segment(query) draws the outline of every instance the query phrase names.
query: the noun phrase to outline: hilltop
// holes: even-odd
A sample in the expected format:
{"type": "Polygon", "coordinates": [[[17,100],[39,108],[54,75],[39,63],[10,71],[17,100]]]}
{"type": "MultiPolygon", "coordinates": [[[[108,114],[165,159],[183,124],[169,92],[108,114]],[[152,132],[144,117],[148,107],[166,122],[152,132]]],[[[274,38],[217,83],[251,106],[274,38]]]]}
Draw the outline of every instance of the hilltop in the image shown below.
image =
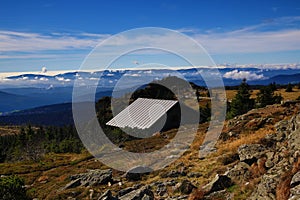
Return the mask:
{"type": "MultiPolygon", "coordinates": [[[[298,176],[299,164],[298,159],[300,147],[298,143],[300,135],[298,134],[300,103],[291,103],[293,104],[274,105],[252,110],[245,114],[226,121],[223,131],[214,152],[207,157],[199,159],[199,148],[204,138],[208,123],[200,124],[196,137],[189,150],[174,163],[161,170],[139,176],[130,176],[118,171],[110,170],[85,151],[79,154],[70,153],[62,154],[53,153],[47,154],[38,162],[30,161],[23,161],[15,163],[0,163],[1,175],[15,174],[24,178],[28,195],[40,199],[112,199],[117,196],[121,199],[143,199],[137,196],[146,196],[151,200],[153,196],[157,199],[243,199],[251,198],[256,199],[287,199],[288,194],[295,195],[298,190],[298,176]],[[98,198],[104,194],[105,198],[98,198]]],[[[165,145],[177,130],[170,130],[161,135],[157,135],[144,140],[123,142],[124,149],[131,150],[141,148],[151,150],[164,140],[165,145]]]]}

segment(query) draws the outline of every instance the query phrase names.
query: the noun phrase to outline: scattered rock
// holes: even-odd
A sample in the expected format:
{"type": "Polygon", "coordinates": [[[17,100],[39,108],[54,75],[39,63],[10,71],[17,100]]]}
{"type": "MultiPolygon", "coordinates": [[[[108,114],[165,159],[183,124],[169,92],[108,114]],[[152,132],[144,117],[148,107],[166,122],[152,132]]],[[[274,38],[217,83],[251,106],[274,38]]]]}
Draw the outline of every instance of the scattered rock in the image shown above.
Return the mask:
{"type": "Polygon", "coordinates": [[[293,177],[291,181],[291,187],[294,187],[300,184],[300,171],[298,171],[293,177]]]}
{"type": "Polygon", "coordinates": [[[140,166],[136,166],[138,167],[135,167],[131,169],[127,172],[126,172],[125,176],[127,180],[132,181],[137,181],[141,180],[141,177],[145,174],[149,174],[149,172],[153,171],[153,169],[146,167],[140,166]]]}
{"type": "Polygon", "coordinates": [[[154,200],[154,195],[152,191],[151,191],[149,187],[145,186],[141,188],[136,190],[132,191],[129,193],[118,198],[121,200],[154,200]]]}
{"type": "Polygon", "coordinates": [[[290,189],[291,195],[292,196],[300,196],[300,185],[298,185],[290,189]]]}
{"type": "Polygon", "coordinates": [[[99,200],[116,200],[118,199],[112,196],[112,192],[109,190],[106,191],[106,192],[101,195],[98,199],[99,200]]]}
{"type": "Polygon", "coordinates": [[[266,149],[263,145],[259,144],[243,144],[245,145],[241,145],[238,149],[238,152],[240,160],[241,161],[245,162],[250,165],[257,161],[263,154],[265,154],[266,149]]]}
{"type": "Polygon", "coordinates": [[[199,172],[191,172],[187,174],[187,177],[192,178],[198,178],[202,176],[203,175],[199,172]]]}
{"type": "Polygon", "coordinates": [[[204,197],[203,200],[217,200],[215,199],[229,200],[233,199],[231,195],[226,190],[222,190],[220,191],[214,192],[204,197]]]}
{"type": "Polygon", "coordinates": [[[66,185],[62,190],[64,190],[77,187],[81,185],[81,180],[79,179],[75,179],[77,180],[74,180],[70,182],[67,184],[66,185]]]}
{"type": "Polygon", "coordinates": [[[160,175],[162,178],[175,178],[181,176],[186,176],[186,172],[183,170],[171,170],[171,171],[163,173],[160,175]]]}
{"type": "Polygon", "coordinates": [[[158,185],[157,186],[156,194],[160,195],[158,196],[163,196],[167,193],[167,189],[166,184],[162,183],[158,185]]]}
{"type": "Polygon", "coordinates": [[[98,170],[89,170],[89,172],[85,173],[78,174],[70,176],[71,182],[70,182],[62,189],[76,188],[74,187],[83,186],[93,186],[95,185],[106,184],[112,180],[112,170],[110,169],[106,170],[102,170],[96,169],[98,170]]]}
{"type": "Polygon", "coordinates": [[[267,120],[267,118],[262,117],[260,118],[255,118],[249,121],[245,126],[249,129],[258,130],[260,128],[262,128],[265,124],[267,120]]]}
{"type": "Polygon", "coordinates": [[[172,180],[165,182],[165,185],[168,186],[175,186],[176,185],[176,181],[175,180],[172,180]]]}
{"type": "Polygon", "coordinates": [[[239,182],[247,181],[251,178],[251,174],[249,170],[249,165],[243,162],[239,162],[231,169],[224,174],[226,175],[233,180],[239,182]]]}
{"type": "Polygon", "coordinates": [[[274,164],[271,160],[267,160],[265,163],[265,167],[267,168],[271,168],[275,165],[274,164]]]}
{"type": "Polygon", "coordinates": [[[233,185],[232,179],[225,175],[219,175],[217,174],[215,178],[208,184],[206,186],[205,185],[203,189],[209,193],[212,193],[218,191],[223,190],[233,185]]]}
{"type": "Polygon", "coordinates": [[[124,196],[124,195],[129,193],[134,190],[138,189],[140,186],[141,185],[134,185],[136,186],[126,188],[119,191],[117,196],[119,197],[124,196]]]}
{"type": "Polygon", "coordinates": [[[126,188],[119,191],[117,196],[119,197],[124,196],[124,195],[129,193],[135,189],[132,187],[128,187],[130,188],[126,188]]]}
{"type": "Polygon", "coordinates": [[[181,192],[183,194],[190,194],[194,188],[196,188],[191,182],[187,180],[183,180],[180,184],[179,182],[175,187],[177,188],[174,190],[181,192]]]}

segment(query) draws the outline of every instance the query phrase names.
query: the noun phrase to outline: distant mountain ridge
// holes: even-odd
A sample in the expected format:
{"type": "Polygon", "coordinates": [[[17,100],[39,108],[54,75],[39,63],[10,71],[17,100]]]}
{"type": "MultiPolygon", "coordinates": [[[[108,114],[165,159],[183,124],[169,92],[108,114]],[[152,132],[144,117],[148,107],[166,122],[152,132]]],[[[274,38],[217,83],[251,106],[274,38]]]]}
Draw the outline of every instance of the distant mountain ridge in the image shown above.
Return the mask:
{"type": "Polygon", "coordinates": [[[10,114],[6,116],[0,116],[0,125],[6,124],[13,125],[23,125],[30,124],[35,125],[58,126],[62,126],[71,125],[75,122],[73,122],[72,113],[72,103],[66,103],[62,104],[57,104],[46,106],[39,107],[31,109],[15,112],[10,114]]]}
{"type": "MultiPolygon", "coordinates": [[[[139,79],[139,77],[147,76],[149,81],[156,80],[172,75],[172,73],[180,73],[188,81],[196,84],[202,86],[206,85],[202,75],[204,74],[214,79],[214,75],[209,73],[216,72],[215,69],[207,68],[191,68],[189,69],[182,69],[172,70],[168,69],[118,70],[107,70],[96,72],[69,72],[50,76],[46,74],[25,74],[7,77],[9,83],[22,84],[17,87],[8,87],[4,81],[0,86],[0,114],[4,115],[14,111],[24,110],[48,105],[72,102],[72,97],[74,80],[79,79],[83,79],[87,85],[82,85],[82,91],[89,91],[90,86],[89,83],[95,83],[95,79],[101,78],[98,86],[92,86],[96,88],[95,100],[105,96],[111,96],[115,86],[122,77],[129,77],[133,80],[139,79]]],[[[222,68],[218,70],[223,77],[224,85],[227,86],[232,86],[239,85],[241,81],[241,76],[247,75],[253,78],[247,81],[251,85],[266,85],[275,82],[279,84],[297,83],[300,82],[300,69],[279,69],[275,70],[252,68],[222,68]]],[[[113,94],[121,95],[124,94],[132,89],[133,85],[119,84],[119,90],[113,94]]],[[[82,94],[83,99],[88,94],[82,94]]]]}
{"type": "Polygon", "coordinates": [[[91,72],[83,71],[68,72],[54,75],[40,74],[29,74],[27,73],[15,76],[9,76],[2,80],[0,87],[0,90],[7,88],[30,87],[42,88],[69,87],[73,85],[75,80],[80,80],[86,85],[95,84],[95,81],[99,81],[97,86],[102,87],[113,88],[120,79],[124,76],[137,78],[140,77],[148,77],[153,79],[151,80],[158,80],[169,75],[173,76],[179,74],[185,77],[189,82],[193,82],[199,85],[205,85],[203,77],[204,76],[209,79],[213,79],[216,78],[215,73],[218,71],[223,79],[225,85],[237,85],[244,77],[253,84],[266,84],[272,82],[275,76],[281,84],[287,84],[288,80],[284,81],[283,78],[288,79],[288,76],[281,78],[276,76],[291,75],[300,73],[300,68],[292,68],[276,69],[274,70],[270,69],[250,67],[246,68],[236,68],[232,67],[222,68],[212,68],[206,67],[204,68],[195,68],[173,69],[137,69],[131,70],[127,69],[121,70],[107,70],[91,72]]]}

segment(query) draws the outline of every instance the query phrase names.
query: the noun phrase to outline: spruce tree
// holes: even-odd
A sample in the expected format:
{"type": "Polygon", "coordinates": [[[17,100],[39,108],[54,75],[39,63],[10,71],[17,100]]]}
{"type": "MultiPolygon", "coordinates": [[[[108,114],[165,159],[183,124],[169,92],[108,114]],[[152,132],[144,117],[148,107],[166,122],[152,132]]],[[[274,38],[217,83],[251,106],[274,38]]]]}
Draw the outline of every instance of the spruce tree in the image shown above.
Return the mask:
{"type": "Polygon", "coordinates": [[[293,87],[291,83],[289,83],[285,91],[288,92],[293,92],[293,87]]]}
{"type": "Polygon", "coordinates": [[[281,95],[274,94],[273,86],[271,83],[269,86],[265,86],[261,87],[256,99],[257,107],[265,107],[267,105],[271,105],[276,103],[280,103],[282,99],[283,99],[281,95]]]}
{"type": "Polygon", "coordinates": [[[239,88],[237,93],[230,104],[230,109],[228,113],[228,118],[232,118],[238,115],[244,114],[245,113],[254,108],[254,99],[252,99],[250,98],[251,94],[251,91],[249,86],[244,78],[239,88]]]}

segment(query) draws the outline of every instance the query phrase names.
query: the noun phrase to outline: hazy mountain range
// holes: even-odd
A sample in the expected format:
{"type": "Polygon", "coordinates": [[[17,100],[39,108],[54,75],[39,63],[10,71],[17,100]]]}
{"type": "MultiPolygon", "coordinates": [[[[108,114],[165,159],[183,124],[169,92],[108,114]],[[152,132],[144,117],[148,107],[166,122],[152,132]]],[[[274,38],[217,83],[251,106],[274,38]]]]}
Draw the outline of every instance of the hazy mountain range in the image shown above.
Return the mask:
{"type": "MultiPolygon", "coordinates": [[[[105,96],[110,96],[115,89],[121,92],[119,95],[123,94],[134,86],[138,81],[142,80],[149,83],[154,80],[159,80],[166,76],[179,75],[183,77],[188,81],[204,87],[205,85],[202,75],[214,79],[215,77],[215,69],[208,68],[188,69],[173,70],[165,69],[150,69],[128,70],[108,70],[93,72],[70,72],[54,75],[40,74],[30,74],[26,73],[16,76],[1,77],[0,82],[0,114],[7,115],[12,112],[48,105],[64,103],[68,103],[72,101],[73,84],[75,80],[78,82],[78,87],[81,87],[82,91],[89,90],[92,86],[96,91],[95,100],[105,96]],[[120,80],[124,82],[119,83],[120,80]]],[[[265,85],[274,82],[281,84],[296,83],[300,82],[300,68],[278,68],[274,69],[249,67],[251,68],[237,68],[228,67],[218,69],[226,86],[238,85],[244,77],[247,79],[249,84],[254,85],[265,85]]],[[[85,96],[84,93],[79,95],[85,96]]]]}

